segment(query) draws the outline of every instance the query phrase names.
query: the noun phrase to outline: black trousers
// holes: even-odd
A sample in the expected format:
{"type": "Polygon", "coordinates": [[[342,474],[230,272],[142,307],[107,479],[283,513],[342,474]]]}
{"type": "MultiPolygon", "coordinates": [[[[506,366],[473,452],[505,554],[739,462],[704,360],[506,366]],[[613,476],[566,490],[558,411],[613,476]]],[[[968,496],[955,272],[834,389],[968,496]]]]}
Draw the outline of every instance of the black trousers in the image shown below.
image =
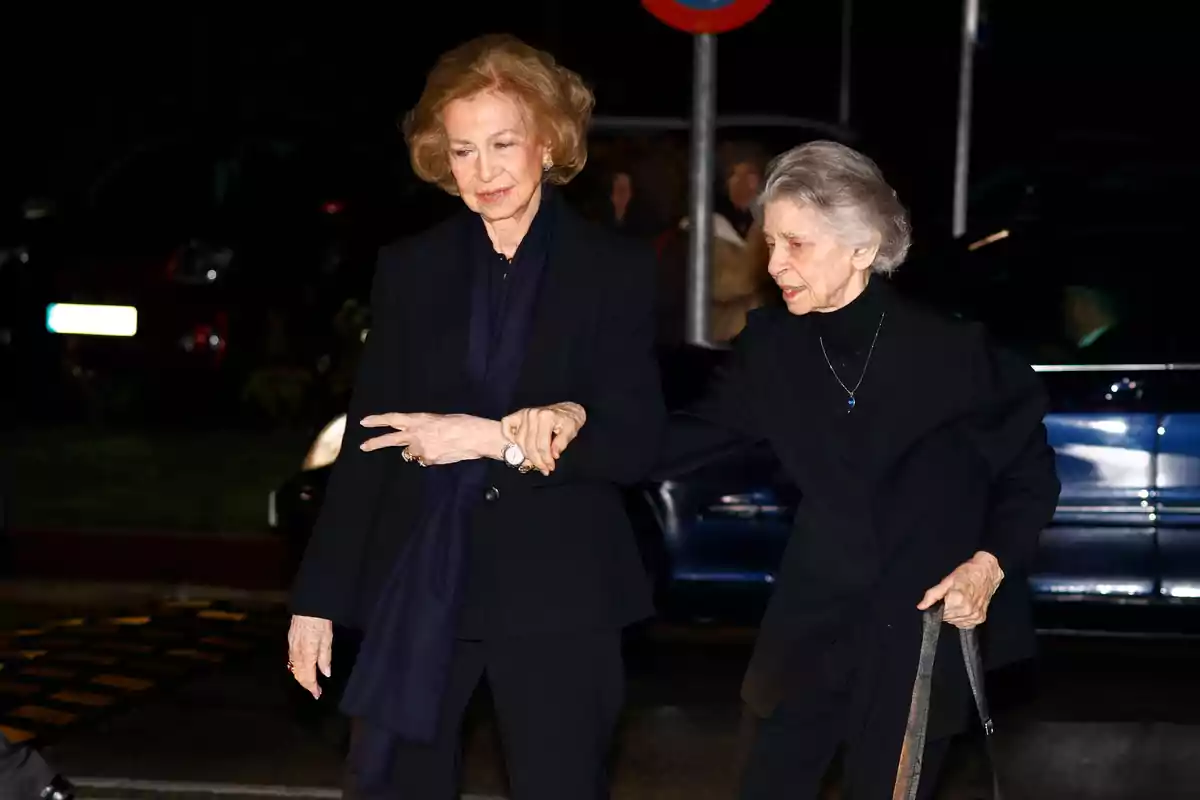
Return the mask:
{"type": "Polygon", "coordinates": [[[607,768],[611,742],[624,700],[625,684],[620,631],[604,631],[475,641],[458,640],[445,695],[438,740],[430,745],[404,744],[397,749],[393,785],[386,794],[368,795],[357,790],[355,763],[357,736],[352,735],[347,775],[346,797],[369,800],[457,800],[460,794],[462,720],[468,703],[482,677],[486,674],[494,701],[513,800],[600,800],[609,796],[607,768]]]}
{"type": "Polygon", "coordinates": [[[36,749],[31,747],[13,744],[0,733],[0,797],[16,800],[36,800],[55,777],[55,773],[36,749]]]}
{"type": "MultiPolygon", "coordinates": [[[[848,800],[892,800],[902,742],[868,723],[847,732],[845,709],[832,704],[817,711],[800,712],[784,703],[771,716],[758,722],[743,774],[740,800],[816,800],[823,779],[840,746],[843,753],[843,799],[848,800]]],[[[919,800],[932,800],[951,738],[927,740],[918,795],[919,800]]]]}

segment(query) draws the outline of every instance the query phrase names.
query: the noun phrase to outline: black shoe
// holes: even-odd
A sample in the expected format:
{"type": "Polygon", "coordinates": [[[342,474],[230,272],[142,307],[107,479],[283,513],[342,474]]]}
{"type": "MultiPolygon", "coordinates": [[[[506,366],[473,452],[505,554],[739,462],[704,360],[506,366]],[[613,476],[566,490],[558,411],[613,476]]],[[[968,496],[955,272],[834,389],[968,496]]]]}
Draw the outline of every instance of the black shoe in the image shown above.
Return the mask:
{"type": "Polygon", "coordinates": [[[40,800],[75,800],[75,788],[66,779],[61,776],[56,776],[44,790],[39,794],[40,800]]]}

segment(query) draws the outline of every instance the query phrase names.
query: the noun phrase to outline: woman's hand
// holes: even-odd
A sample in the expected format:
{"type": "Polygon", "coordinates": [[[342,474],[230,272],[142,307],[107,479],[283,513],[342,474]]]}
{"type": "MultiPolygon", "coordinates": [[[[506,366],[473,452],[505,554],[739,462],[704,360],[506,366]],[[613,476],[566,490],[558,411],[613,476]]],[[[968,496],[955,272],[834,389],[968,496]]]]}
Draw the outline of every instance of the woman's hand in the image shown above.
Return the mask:
{"type": "Polygon", "coordinates": [[[923,612],[941,600],[945,600],[943,621],[961,629],[974,628],[985,621],[990,600],[1004,578],[1004,574],[995,556],[980,550],[968,561],[963,563],[938,584],[927,591],[918,606],[923,612]]]}
{"type": "Polygon", "coordinates": [[[364,442],[360,449],[368,452],[388,447],[404,447],[410,459],[426,466],[443,465],[486,457],[498,458],[504,442],[498,422],[468,415],[445,415],[422,413],[388,413],[369,416],[361,420],[361,425],[368,428],[392,428],[394,432],[377,436],[364,442]]]}
{"type": "Polygon", "coordinates": [[[544,475],[553,473],[557,461],[585,424],[587,416],[584,408],[576,403],[564,402],[548,406],[522,409],[502,419],[503,434],[511,441],[520,446],[530,464],[544,475]]]}
{"type": "Polygon", "coordinates": [[[316,674],[318,668],[325,677],[331,677],[331,663],[333,632],[333,626],[331,621],[319,618],[293,615],[288,635],[288,667],[296,681],[316,699],[320,698],[322,692],[316,674]]]}

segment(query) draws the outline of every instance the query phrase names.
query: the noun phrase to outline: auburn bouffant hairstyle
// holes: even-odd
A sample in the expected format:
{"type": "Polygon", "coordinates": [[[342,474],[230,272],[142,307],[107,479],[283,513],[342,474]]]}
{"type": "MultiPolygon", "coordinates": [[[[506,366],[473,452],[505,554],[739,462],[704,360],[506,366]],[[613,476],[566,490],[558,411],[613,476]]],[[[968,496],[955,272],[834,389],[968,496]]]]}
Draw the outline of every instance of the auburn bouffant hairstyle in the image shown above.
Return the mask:
{"type": "Polygon", "coordinates": [[[587,160],[587,131],[594,105],[594,97],[578,74],[558,64],[550,54],[530,46],[510,35],[486,35],[472,40],[442,55],[430,72],[418,103],[406,116],[402,126],[415,175],[453,194],[458,194],[450,169],[449,148],[442,118],[445,107],[454,100],[468,98],[485,91],[497,91],[515,99],[525,108],[538,137],[548,146],[553,164],[545,178],[556,184],[566,184],[582,170],[587,160]]]}

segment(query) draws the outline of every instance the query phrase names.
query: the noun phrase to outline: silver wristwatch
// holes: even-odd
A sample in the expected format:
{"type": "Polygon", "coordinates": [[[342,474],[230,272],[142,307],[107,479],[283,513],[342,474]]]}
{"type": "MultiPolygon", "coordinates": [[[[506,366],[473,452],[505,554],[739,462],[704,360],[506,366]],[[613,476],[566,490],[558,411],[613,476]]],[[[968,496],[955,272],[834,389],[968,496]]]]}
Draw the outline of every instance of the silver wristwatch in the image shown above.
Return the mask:
{"type": "Polygon", "coordinates": [[[501,456],[504,463],[510,467],[517,469],[521,468],[526,459],[524,452],[518,444],[510,442],[505,445],[501,452],[501,456]]]}

